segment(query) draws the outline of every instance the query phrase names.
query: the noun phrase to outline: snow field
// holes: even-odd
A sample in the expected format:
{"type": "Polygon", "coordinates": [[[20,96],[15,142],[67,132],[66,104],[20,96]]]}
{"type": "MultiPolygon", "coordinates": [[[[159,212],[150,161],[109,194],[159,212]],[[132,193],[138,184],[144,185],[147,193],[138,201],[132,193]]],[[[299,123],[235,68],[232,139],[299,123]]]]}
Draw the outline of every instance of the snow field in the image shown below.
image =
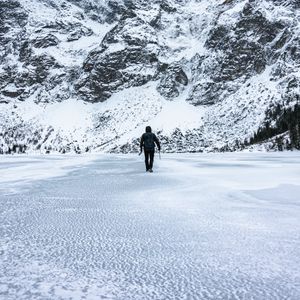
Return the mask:
{"type": "Polygon", "coordinates": [[[99,155],[85,159],[64,156],[60,157],[46,157],[16,156],[3,158],[0,163],[1,171],[7,179],[1,182],[0,211],[0,266],[3,271],[0,275],[0,298],[7,299],[124,299],[296,299],[300,297],[299,278],[300,254],[299,243],[300,233],[299,178],[299,152],[287,153],[272,153],[197,154],[163,155],[161,160],[156,157],[153,175],[144,172],[143,158],[133,155],[99,155]],[[51,174],[59,177],[45,178],[50,165],[58,169],[51,174]],[[19,184],[15,185],[13,172],[19,176],[19,184]],[[12,194],[9,184],[16,186],[12,194]],[[26,179],[22,182],[22,173],[26,179]]]}
{"type": "MultiPolygon", "coordinates": [[[[46,104],[44,103],[36,104],[32,99],[16,105],[12,103],[6,106],[3,115],[7,116],[14,106],[15,114],[9,117],[16,122],[15,116],[19,117],[19,121],[37,125],[43,128],[53,128],[53,132],[45,144],[55,145],[55,138],[57,135],[63,137],[65,145],[69,141],[77,141],[83,149],[85,145],[94,148],[99,145],[108,141],[113,140],[113,145],[122,145],[128,143],[132,143],[133,139],[139,138],[144,131],[146,126],[150,124],[156,132],[160,130],[162,134],[171,135],[175,128],[180,128],[183,133],[188,130],[192,130],[202,125],[202,118],[206,111],[206,108],[193,106],[185,101],[186,93],[171,101],[166,100],[157,92],[156,88],[157,82],[153,82],[141,87],[137,87],[129,88],[113,95],[108,101],[101,103],[88,103],[75,99],[71,99],[60,102],[46,104]]],[[[101,147],[97,151],[104,151],[101,147]]]]}

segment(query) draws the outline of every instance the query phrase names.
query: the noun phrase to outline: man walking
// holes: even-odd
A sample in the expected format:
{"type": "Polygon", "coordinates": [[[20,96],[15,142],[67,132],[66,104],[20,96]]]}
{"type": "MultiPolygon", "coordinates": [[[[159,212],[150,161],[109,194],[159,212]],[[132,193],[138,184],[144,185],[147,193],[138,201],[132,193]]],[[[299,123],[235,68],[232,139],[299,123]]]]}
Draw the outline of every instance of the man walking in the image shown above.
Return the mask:
{"type": "Polygon", "coordinates": [[[153,173],[153,165],[155,149],[155,143],[159,152],[161,148],[159,140],[158,139],[154,133],[152,133],[152,130],[150,126],[147,126],[144,134],[142,135],[140,143],[140,154],[142,153],[143,147],[144,149],[145,161],[146,171],[149,172],[153,173]]]}

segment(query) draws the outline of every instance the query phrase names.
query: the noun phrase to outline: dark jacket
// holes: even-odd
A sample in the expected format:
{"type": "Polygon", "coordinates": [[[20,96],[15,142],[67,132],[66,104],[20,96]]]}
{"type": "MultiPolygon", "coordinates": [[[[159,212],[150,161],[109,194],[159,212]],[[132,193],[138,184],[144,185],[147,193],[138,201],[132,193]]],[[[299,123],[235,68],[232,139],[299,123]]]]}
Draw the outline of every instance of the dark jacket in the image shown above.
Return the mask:
{"type": "Polygon", "coordinates": [[[146,132],[142,135],[140,145],[141,152],[144,146],[144,150],[149,151],[154,151],[155,147],[155,143],[157,147],[160,152],[161,146],[160,148],[160,143],[158,139],[155,134],[150,131],[152,131],[150,126],[147,126],[146,128],[146,132]]]}

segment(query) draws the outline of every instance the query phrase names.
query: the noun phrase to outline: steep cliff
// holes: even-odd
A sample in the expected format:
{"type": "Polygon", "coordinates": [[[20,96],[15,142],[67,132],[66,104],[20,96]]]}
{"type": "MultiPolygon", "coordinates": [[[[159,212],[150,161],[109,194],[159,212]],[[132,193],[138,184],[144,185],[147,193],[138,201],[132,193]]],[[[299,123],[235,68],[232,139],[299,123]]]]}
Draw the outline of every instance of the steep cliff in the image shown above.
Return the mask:
{"type": "Polygon", "coordinates": [[[256,143],[267,143],[267,149],[300,148],[299,118],[300,70],[300,6],[297,0],[245,0],[207,1],[195,0],[119,1],[0,0],[0,153],[35,151],[47,152],[88,151],[136,151],[139,137],[149,123],[161,138],[164,151],[225,151],[238,150],[256,143]]]}

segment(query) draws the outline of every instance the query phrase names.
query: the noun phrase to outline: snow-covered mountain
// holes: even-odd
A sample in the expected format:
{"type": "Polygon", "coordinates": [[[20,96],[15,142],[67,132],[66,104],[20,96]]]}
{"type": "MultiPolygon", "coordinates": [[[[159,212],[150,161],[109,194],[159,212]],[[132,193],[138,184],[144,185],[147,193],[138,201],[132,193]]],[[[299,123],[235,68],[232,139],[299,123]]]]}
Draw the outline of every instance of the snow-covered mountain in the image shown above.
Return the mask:
{"type": "Polygon", "coordinates": [[[68,0],[0,0],[0,152],[49,151],[65,152],[70,151],[83,152],[91,150],[128,152],[137,150],[138,140],[146,125],[151,125],[162,141],[164,151],[222,151],[239,149],[261,143],[269,149],[278,149],[300,146],[300,2],[296,0],[140,0],[68,0]]]}

